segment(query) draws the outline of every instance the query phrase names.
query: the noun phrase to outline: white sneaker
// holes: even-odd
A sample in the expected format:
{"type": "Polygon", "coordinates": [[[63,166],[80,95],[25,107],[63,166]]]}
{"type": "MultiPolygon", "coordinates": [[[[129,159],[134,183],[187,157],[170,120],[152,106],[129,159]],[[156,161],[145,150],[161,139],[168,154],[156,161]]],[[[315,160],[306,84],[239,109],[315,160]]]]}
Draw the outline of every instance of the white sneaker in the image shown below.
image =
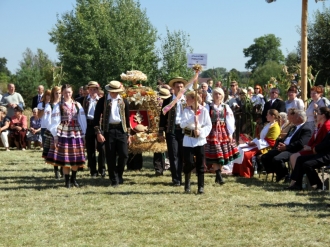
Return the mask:
{"type": "Polygon", "coordinates": [[[4,151],[10,151],[10,149],[8,148],[4,151]]]}
{"type": "Polygon", "coordinates": [[[23,148],[20,150],[24,151],[27,149],[23,148]]]}

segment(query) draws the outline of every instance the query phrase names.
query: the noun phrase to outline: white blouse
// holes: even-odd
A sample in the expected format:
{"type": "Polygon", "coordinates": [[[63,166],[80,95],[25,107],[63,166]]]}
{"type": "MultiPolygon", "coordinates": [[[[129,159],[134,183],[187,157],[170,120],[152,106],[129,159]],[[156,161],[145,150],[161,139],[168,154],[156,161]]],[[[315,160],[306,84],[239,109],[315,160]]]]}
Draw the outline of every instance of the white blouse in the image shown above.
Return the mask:
{"type": "MultiPolygon", "coordinates": [[[[198,124],[197,129],[199,130],[200,134],[197,138],[185,135],[183,141],[183,146],[186,147],[191,147],[202,146],[206,144],[207,143],[206,138],[209,134],[212,128],[212,125],[209,113],[205,107],[199,105],[199,109],[200,113],[198,116],[198,124]]],[[[191,130],[195,130],[195,122],[194,120],[195,116],[194,112],[190,107],[186,107],[183,112],[181,116],[181,121],[180,126],[182,129],[187,128],[191,130]]]]}
{"type": "Polygon", "coordinates": [[[304,110],[304,104],[303,100],[299,99],[296,97],[295,99],[290,102],[289,100],[285,101],[286,109],[287,113],[290,108],[294,108],[300,110],[304,110]]]}
{"type": "Polygon", "coordinates": [[[51,108],[49,103],[46,103],[44,109],[43,106],[43,102],[40,102],[37,107],[39,111],[40,110],[44,110],[44,113],[42,117],[41,118],[41,128],[47,128],[48,126],[49,119],[51,115],[51,108]]]}

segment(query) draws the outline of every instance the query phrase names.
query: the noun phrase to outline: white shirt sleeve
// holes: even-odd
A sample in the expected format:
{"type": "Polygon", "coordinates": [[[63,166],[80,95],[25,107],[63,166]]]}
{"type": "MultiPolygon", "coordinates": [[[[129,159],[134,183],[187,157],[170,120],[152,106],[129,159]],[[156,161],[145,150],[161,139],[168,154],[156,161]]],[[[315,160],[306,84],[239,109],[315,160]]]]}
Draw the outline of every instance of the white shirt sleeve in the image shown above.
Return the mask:
{"type": "Polygon", "coordinates": [[[227,105],[225,105],[226,109],[226,125],[229,135],[232,136],[235,130],[235,120],[234,115],[231,108],[227,105]]]}
{"type": "Polygon", "coordinates": [[[195,121],[194,120],[194,114],[192,114],[192,110],[189,108],[185,108],[182,114],[181,118],[180,127],[183,129],[189,126],[190,126],[194,125],[195,121]]]}
{"type": "Polygon", "coordinates": [[[51,117],[49,119],[49,123],[48,128],[52,135],[55,137],[57,136],[57,128],[61,121],[61,115],[60,108],[60,104],[56,104],[58,105],[55,105],[51,114],[51,117]]]}
{"type": "Polygon", "coordinates": [[[86,134],[87,124],[86,116],[84,110],[80,104],[80,103],[77,102],[77,105],[79,109],[78,120],[78,122],[82,130],[82,135],[85,135],[86,134]]]}
{"type": "Polygon", "coordinates": [[[199,117],[199,121],[201,122],[200,133],[199,137],[204,138],[206,138],[209,134],[212,128],[212,125],[211,120],[209,115],[209,111],[207,111],[207,109],[203,107],[201,111],[201,113],[199,117]]]}

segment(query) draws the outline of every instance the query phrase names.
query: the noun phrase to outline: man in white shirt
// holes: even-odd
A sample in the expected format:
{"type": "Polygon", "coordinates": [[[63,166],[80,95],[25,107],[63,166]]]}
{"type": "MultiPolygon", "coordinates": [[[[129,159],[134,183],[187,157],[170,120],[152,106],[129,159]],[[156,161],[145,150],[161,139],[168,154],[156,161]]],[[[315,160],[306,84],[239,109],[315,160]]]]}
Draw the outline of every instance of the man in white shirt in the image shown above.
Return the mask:
{"type": "MultiPolygon", "coordinates": [[[[159,140],[164,140],[164,130],[165,132],[167,146],[170,164],[170,168],[172,177],[172,182],[174,186],[180,186],[182,182],[183,151],[183,139],[184,135],[180,126],[182,113],[186,103],[184,95],[182,95],[177,101],[175,105],[164,115],[162,112],[160,113],[159,132],[159,140]]],[[[172,97],[170,97],[164,100],[162,105],[162,109],[176,99],[180,95],[180,91],[184,89],[185,86],[188,82],[181,77],[177,77],[169,81],[169,86],[171,86],[174,92],[172,97]]]]}
{"type": "Polygon", "coordinates": [[[84,97],[82,105],[84,109],[87,120],[87,127],[85,139],[86,139],[86,145],[88,162],[88,166],[90,169],[90,173],[93,178],[97,177],[100,173],[102,177],[105,177],[105,156],[104,149],[101,147],[105,144],[97,142],[97,149],[99,153],[98,158],[98,171],[96,168],[96,153],[95,149],[96,135],[94,129],[94,114],[97,103],[99,100],[98,92],[99,90],[99,86],[98,82],[94,81],[90,81],[87,86],[89,93],[86,97],[84,97]]]}
{"type": "Polygon", "coordinates": [[[129,104],[127,100],[122,98],[118,93],[123,91],[123,87],[119,81],[110,81],[109,83],[105,88],[109,93],[99,100],[96,106],[94,114],[94,121],[93,123],[98,142],[105,143],[105,149],[106,159],[108,167],[109,177],[111,181],[111,186],[116,187],[120,184],[124,184],[123,176],[124,168],[127,162],[128,154],[128,146],[131,141],[130,133],[129,112],[129,104]],[[102,116],[102,120],[100,125],[101,114],[102,116]],[[118,164],[117,161],[117,156],[118,158],[118,164]]]}

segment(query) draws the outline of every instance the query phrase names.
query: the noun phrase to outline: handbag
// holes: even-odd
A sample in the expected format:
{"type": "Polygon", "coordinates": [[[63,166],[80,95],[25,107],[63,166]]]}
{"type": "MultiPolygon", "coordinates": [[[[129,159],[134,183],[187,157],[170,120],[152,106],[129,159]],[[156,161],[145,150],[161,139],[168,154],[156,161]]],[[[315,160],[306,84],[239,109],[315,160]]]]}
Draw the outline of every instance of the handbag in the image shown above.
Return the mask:
{"type": "Polygon", "coordinates": [[[29,138],[33,137],[33,133],[28,130],[27,129],[26,137],[29,138]]]}

